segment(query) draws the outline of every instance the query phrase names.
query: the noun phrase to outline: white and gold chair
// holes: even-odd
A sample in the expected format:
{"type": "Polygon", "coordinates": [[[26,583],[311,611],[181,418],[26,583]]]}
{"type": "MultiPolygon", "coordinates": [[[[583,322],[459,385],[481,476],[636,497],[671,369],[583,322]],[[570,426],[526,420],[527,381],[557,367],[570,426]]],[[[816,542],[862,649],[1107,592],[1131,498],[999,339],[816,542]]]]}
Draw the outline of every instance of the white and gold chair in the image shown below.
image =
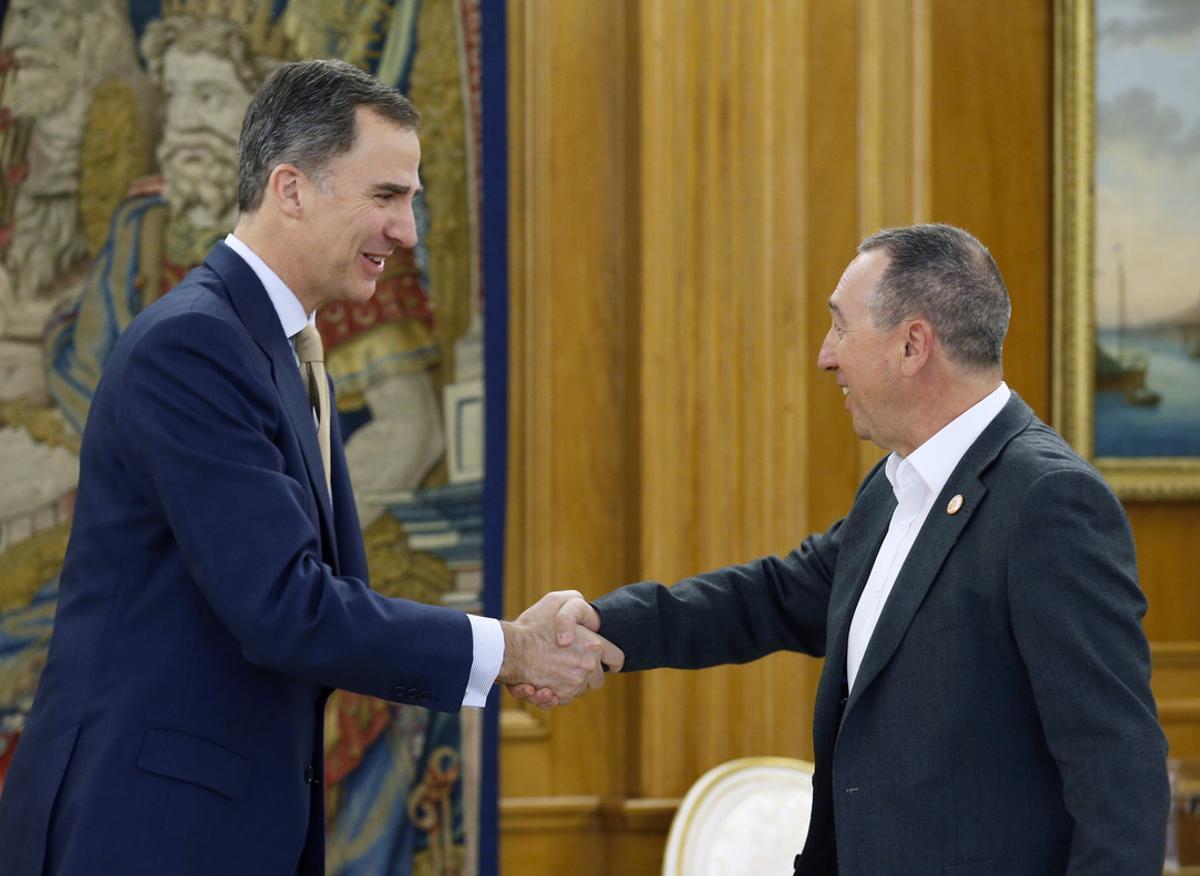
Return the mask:
{"type": "Polygon", "coordinates": [[[729,761],[708,771],[690,788],[671,824],[664,860],[662,876],[791,876],[793,860],[804,844],[811,814],[813,765],[804,761],[781,757],[751,757],[729,761]]]}

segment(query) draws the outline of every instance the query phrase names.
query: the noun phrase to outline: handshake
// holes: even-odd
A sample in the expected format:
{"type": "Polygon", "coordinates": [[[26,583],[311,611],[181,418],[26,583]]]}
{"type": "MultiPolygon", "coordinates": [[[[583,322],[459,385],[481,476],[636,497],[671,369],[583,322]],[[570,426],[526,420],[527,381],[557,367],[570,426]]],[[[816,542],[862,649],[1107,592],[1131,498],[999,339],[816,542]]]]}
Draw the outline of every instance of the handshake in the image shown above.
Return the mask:
{"type": "Polygon", "coordinates": [[[605,671],[620,671],[624,661],[624,652],[598,634],[600,619],[594,608],[576,591],[556,591],[546,595],[513,621],[501,622],[505,646],[504,659],[497,679],[517,698],[546,709],[565,704],[589,689],[603,686],[605,671]]]}

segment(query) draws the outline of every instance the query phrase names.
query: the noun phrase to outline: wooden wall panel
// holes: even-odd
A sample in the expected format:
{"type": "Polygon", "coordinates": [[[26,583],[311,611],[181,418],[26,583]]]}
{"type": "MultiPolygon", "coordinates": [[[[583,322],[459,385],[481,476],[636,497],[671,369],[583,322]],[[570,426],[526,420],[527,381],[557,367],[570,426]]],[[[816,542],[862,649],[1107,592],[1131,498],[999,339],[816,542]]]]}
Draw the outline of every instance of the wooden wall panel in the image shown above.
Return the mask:
{"type": "MultiPolygon", "coordinates": [[[[626,222],[630,183],[626,176],[625,24],[618,4],[549,3],[511,4],[509,100],[517,123],[510,125],[511,198],[509,215],[512,256],[510,303],[511,386],[508,526],[505,569],[507,612],[513,616],[548,590],[577,586],[595,595],[625,579],[627,536],[624,479],[629,471],[621,435],[628,422],[624,324],[631,234],[626,222]]],[[[501,784],[507,797],[516,788],[520,797],[603,793],[610,789],[613,759],[623,757],[618,728],[603,717],[621,714],[621,693],[610,688],[573,707],[546,715],[507,703],[502,718],[501,784]],[[591,746],[595,756],[585,757],[559,739],[591,746]]]]}
{"type": "Polygon", "coordinates": [[[810,39],[807,48],[810,58],[806,79],[810,122],[806,132],[808,167],[804,199],[809,222],[807,230],[807,258],[803,270],[804,284],[796,289],[806,316],[804,328],[806,356],[801,366],[814,376],[810,389],[810,414],[804,427],[809,435],[809,454],[798,462],[808,468],[808,523],[811,530],[824,530],[844,514],[861,479],[861,460],[866,444],[855,437],[842,393],[835,380],[816,373],[816,356],[832,321],[827,301],[863,234],[860,226],[859,117],[860,65],[858,56],[861,37],[858,8],[852,3],[814,3],[809,7],[810,39]]]}
{"type": "Polygon", "coordinates": [[[1002,4],[956,0],[930,0],[930,194],[927,221],[941,221],[966,227],[990,248],[1006,281],[1013,304],[1013,317],[1004,353],[1006,381],[1045,419],[1049,422],[1051,325],[1052,59],[1053,31],[1052,4],[1030,0],[1002,4]]]}
{"type": "MultiPolygon", "coordinates": [[[[806,528],[805,508],[797,499],[807,493],[807,388],[815,373],[805,342],[803,297],[796,284],[804,263],[805,101],[806,26],[803,3],[675,2],[640,2],[640,153],[641,247],[639,296],[639,490],[641,536],[635,576],[669,581],[712,567],[792,548],[806,528]]],[[[812,664],[784,654],[749,667],[725,667],[697,673],[657,672],[640,679],[639,763],[629,791],[643,797],[680,795],[703,770],[737,755],[758,752],[804,753],[808,745],[810,717],[792,704],[806,700],[815,677],[812,664]]]]}
{"type": "Polygon", "coordinates": [[[1172,757],[1200,760],[1200,589],[1196,585],[1196,570],[1200,565],[1200,504],[1192,502],[1129,503],[1128,509],[1134,530],[1141,579],[1149,604],[1145,625],[1152,642],[1154,663],[1152,680],[1162,723],[1167,733],[1172,757]]]}

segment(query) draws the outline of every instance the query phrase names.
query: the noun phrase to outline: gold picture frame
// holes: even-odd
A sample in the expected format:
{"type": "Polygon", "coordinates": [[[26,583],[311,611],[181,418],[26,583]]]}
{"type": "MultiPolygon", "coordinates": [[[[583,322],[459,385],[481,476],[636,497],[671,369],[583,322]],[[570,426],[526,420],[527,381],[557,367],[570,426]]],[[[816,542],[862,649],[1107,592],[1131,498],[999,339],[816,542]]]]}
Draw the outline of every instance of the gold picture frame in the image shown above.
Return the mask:
{"type": "Polygon", "coordinates": [[[1097,63],[1096,0],[1059,0],[1056,10],[1054,150],[1054,258],[1052,415],[1058,430],[1080,454],[1094,463],[1121,498],[1139,500],[1200,498],[1200,456],[1109,456],[1096,454],[1096,407],[1098,328],[1096,292],[1096,69],[1097,63]]]}

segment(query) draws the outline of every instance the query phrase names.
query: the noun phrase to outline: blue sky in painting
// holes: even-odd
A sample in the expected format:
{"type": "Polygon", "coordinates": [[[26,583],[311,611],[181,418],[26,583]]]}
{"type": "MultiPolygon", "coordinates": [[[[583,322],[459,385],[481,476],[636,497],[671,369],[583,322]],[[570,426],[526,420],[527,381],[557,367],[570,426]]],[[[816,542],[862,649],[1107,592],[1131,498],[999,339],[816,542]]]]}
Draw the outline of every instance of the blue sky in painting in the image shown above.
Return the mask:
{"type": "Polygon", "coordinates": [[[1117,265],[1120,258],[1126,271],[1127,309],[1129,323],[1165,319],[1200,302],[1200,122],[1200,3],[1195,0],[1096,0],[1097,59],[1096,68],[1096,291],[1098,316],[1101,326],[1114,326],[1118,320],[1117,265]]]}

